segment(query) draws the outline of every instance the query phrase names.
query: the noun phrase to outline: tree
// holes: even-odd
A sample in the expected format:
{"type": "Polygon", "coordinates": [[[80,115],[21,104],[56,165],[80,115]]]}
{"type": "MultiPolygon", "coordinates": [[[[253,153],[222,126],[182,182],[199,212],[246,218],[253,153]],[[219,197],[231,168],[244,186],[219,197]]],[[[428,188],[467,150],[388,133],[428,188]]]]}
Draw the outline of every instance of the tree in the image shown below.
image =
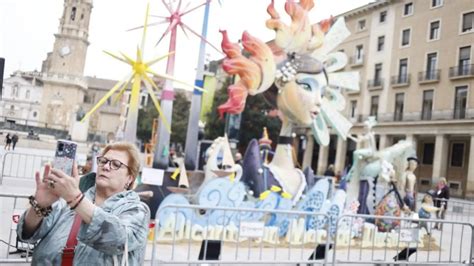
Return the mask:
{"type": "Polygon", "coordinates": [[[187,127],[189,118],[190,106],[190,102],[187,98],[185,92],[179,92],[175,94],[175,99],[173,105],[173,124],[171,125],[172,131],[170,139],[170,142],[178,144],[179,142],[183,147],[185,146],[187,127]]]}
{"type": "Polygon", "coordinates": [[[224,135],[225,123],[225,119],[220,118],[217,110],[218,106],[226,102],[227,96],[226,90],[227,86],[226,85],[230,83],[226,81],[222,88],[217,88],[216,93],[215,91],[214,99],[211,111],[207,115],[207,120],[204,131],[206,139],[213,140],[219,137],[224,135]]]}
{"type": "MultiPolygon", "coordinates": [[[[172,133],[171,131],[170,143],[180,143],[184,146],[186,138],[186,129],[189,116],[190,102],[186,97],[185,93],[181,92],[177,92],[175,95],[175,99],[173,105],[173,115],[172,113],[173,121],[171,127],[172,133]]],[[[149,100],[146,107],[139,110],[138,118],[137,137],[139,139],[144,143],[150,142],[152,132],[153,120],[159,116],[157,111],[152,101],[149,100]]]]}
{"type": "MultiPolygon", "coordinates": [[[[278,117],[274,117],[268,116],[268,113],[275,108],[269,103],[265,99],[261,94],[254,96],[247,96],[246,106],[242,114],[238,148],[243,152],[252,138],[261,139],[263,128],[267,127],[269,133],[269,137],[272,139],[273,143],[277,143],[277,140],[281,126],[281,122],[278,117]]],[[[224,135],[225,119],[220,119],[218,114],[217,107],[222,104],[227,100],[227,87],[229,86],[231,79],[228,79],[221,89],[217,89],[211,112],[207,114],[207,122],[205,128],[205,138],[211,140],[224,135]]]]}
{"type": "Polygon", "coordinates": [[[138,116],[137,135],[137,139],[138,139],[143,143],[147,143],[150,141],[152,132],[153,120],[158,117],[158,113],[156,109],[151,100],[149,100],[144,108],[140,109],[139,110],[138,116]]]}
{"type": "Polygon", "coordinates": [[[245,149],[252,138],[260,139],[262,135],[264,127],[267,127],[270,139],[272,140],[273,144],[277,143],[279,133],[282,125],[280,120],[277,116],[272,117],[267,114],[272,110],[276,108],[267,102],[262,94],[247,97],[246,106],[242,115],[242,121],[240,130],[239,145],[238,145],[240,150],[245,150],[245,149]]]}

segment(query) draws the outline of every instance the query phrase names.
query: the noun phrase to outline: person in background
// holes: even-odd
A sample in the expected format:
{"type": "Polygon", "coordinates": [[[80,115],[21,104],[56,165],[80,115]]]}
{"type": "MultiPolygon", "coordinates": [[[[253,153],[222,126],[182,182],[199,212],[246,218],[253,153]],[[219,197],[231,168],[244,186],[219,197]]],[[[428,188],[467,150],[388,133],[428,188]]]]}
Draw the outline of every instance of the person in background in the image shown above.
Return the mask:
{"type": "Polygon", "coordinates": [[[12,140],[12,150],[15,150],[16,145],[19,139],[18,135],[15,133],[12,137],[11,142],[12,140]]]}
{"type": "Polygon", "coordinates": [[[42,181],[39,172],[35,173],[36,185],[35,196],[30,197],[31,207],[21,216],[17,229],[17,234],[22,241],[37,244],[32,259],[32,265],[118,265],[119,261],[126,262],[130,265],[142,265],[145,251],[150,212],[146,204],[141,202],[136,192],[130,190],[139,172],[140,166],[138,149],[130,143],[120,142],[107,145],[97,159],[98,167],[95,185],[84,193],[80,191],[77,165],[74,166],[72,177],[46,164],[42,181]]]}
{"type": "Polygon", "coordinates": [[[334,165],[332,164],[330,164],[327,169],[324,173],[324,176],[328,176],[333,177],[335,176],[334,167],[334,165]]]}
{"type": "Polygon", "coordinates": [[[236,152],[238,153],[235,153],[235,163],[241,165],[242,167],[242,154],[240,152],[236,152]]]}
{"type": "MultiPolygon", "coordinates": [[[[450,197],[449,188],[447,184],[447,181],[445,177],[441,177],[438,181],[434,197],[434,203],[436,207],[440,208],[438,212],[437,213],[437,218],[440,219],[444,219],[447,209],[447,204],[450,197]]],[[[442,224],[438,223],[436,223],[434,227],[435,229],[442,230],[442,224]]]]}
{"type": "Polygon", "coordinates": [[[6,142],[5,145],[4,149],[6,150],[10,150],[11,146],[12,138],[10,134],[11,133],[7,133],[5,141],[6,142]]]}
{"type": "MultiPolygon", "coordinates": [[[[418,212],[419,218],[424,219],[430,219],[431,217],[431,213],[439,212],[440,208],[433,206],[433,201],[432,197],[428,194],[427,194],[423,197],[422,201],[421,206],[418,212]]],[[[430,231],[428,229],[427,222],[425,221],[420,221],[420,228],[425,228],[426,231],[428,235],[430,235],[430,231]]]]}

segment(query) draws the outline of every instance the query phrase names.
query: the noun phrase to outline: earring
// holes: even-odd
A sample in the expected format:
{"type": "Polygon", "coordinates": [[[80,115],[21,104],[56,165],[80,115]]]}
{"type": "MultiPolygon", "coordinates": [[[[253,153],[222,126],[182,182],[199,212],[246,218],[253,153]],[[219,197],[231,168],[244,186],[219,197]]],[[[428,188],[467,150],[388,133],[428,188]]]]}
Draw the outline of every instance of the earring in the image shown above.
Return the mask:
{"type": "Polygon", "coordinates": [[[124,187],[125,190],[128,190],[130,186],[130,183],[127,183],[124,187]]]}

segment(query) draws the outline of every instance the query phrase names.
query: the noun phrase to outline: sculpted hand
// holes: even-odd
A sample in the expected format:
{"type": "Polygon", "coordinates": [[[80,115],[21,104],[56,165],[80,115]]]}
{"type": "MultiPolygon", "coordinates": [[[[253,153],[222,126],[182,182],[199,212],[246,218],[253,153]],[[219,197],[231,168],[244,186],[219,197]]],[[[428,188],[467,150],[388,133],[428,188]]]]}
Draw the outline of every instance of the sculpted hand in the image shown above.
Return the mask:
{"type": "Polygon", "coordinates": [[[44,170],[43,175],[43,180],[41,180],[40,175],[41,174],[37,171],[35,174],[36,186],[35,198],[38,203],[39,206],[44,207],[48,207],[50,206],[60,198],[56,195],[56,194],[52,192],[48,186],[48,183],[47,176],[49,176],[51,171],[51,166],[46,164],[44,170]]]}
{"type": "Polygon", "coordinates": [[[74,200],[75,197],[80,194],[79,183],[79,178],[77,166],[75,162],[74,163],[72,172],[72,176],[65,174],[62,170],[52,168],[50,173],[47,179],[54,182],[54,186],[48,188],[58,196],[62,198],[68,202],[74,200]]]}

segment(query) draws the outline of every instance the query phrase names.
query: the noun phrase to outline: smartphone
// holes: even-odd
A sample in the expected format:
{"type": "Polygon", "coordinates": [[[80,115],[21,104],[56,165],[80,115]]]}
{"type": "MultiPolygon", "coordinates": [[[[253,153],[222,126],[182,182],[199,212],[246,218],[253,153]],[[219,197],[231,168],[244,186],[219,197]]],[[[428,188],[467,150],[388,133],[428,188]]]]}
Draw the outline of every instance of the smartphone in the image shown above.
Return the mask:
{"type": "Polygon", "coordinates": [[[61,170],[66,174],[71,176],[72,174],[73,164],[75,160],[77,147],[77,143],[71,141],[63,140],[58,140],[53,163],[53,167],[61,170]]]}

